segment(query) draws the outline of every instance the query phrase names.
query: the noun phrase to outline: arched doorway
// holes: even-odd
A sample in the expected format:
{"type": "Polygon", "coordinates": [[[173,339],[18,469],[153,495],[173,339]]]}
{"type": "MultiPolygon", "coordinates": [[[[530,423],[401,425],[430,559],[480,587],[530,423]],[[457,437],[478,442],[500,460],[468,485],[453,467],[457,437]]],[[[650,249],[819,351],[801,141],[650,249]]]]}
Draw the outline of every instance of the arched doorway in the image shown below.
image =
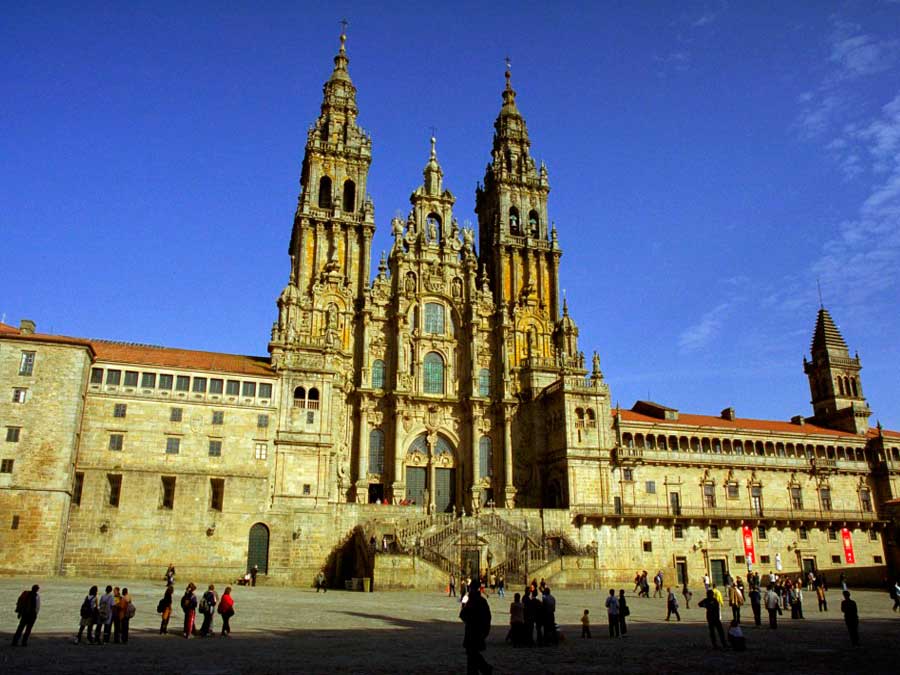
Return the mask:
{"type": "Polygon", "coordinates": [[[256,523],[251,528],[249,534],[247,568],[248,572],[255,564],[260,574],[268,574],[269,531],[268,527],[261,523],[256,523]]]}
{"type": "Polygon", "coordinates": [[[422,433],[414,439],[408,450],[406,464],[406,496],[416,504],[428,507],[433,504],[437,513],[450,512],[456,505],[456,470],[454,445],[442,435],[437,435],[433,441],[433,445],[429,442],[427,434],[422,433]]]}

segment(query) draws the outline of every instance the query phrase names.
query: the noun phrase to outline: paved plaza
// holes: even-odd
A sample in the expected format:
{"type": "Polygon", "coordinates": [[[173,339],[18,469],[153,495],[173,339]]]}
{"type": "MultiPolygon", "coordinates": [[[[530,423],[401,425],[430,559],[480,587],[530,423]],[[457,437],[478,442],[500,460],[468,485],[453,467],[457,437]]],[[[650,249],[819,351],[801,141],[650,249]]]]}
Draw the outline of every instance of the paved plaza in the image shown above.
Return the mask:
{"type": "MultiPolygon", "coordinates": [[[[184,639],[176,635],[160,636],[155,608],[164,586],[146,581],[109,580],[130,589],[137,609],[128,645],[72,645],[80,604],[90,584],[105,585],[106,580],[0,578],[0,673],[164,673],[198,675],[225,673],[455,673],[465,672],[459,605],[441,593],[408,592],[358,593],[339,590],[317,595],[314,590],[265,586],[233,589],[236,608],[232,638],[184,639]],[[13,611],[18,593],[35,582],[41,584],[42,610],[27,649],[9,647],[16,622],[13,611]]],[[[565,639],[557,648],[516,649],[505,643],[510,598],[489,597],[494,622],[485,656],[497,673],[708,672],[749,673],[897,672],[900,614],[893,614],[887,592],[854,591],[860,609],[862,646],[852,649],[839,610],[839,591],[829,591],[829,613],[819,613],[808,593],[804,621],[792,621],[786,612],[777,631],[753,628],[749,607],[744,612],[748,649],[747,653],[711,652],[702,609],[682,609],[682,623],[665,623],[664,600],[635,598],[627,589],[632,611],[627,639],[611,640],[607,636],[603,591],[554,591],[558,604],[557,619],[565,639]],[[591,610],[593,639],[580,639],[580,618],[585,607],[591,610]]],[[[177,608],[170,626],[177,635],[181,613],[177,608]]],[[[177,580],[176,604],[187,578],[177,580]]]]}

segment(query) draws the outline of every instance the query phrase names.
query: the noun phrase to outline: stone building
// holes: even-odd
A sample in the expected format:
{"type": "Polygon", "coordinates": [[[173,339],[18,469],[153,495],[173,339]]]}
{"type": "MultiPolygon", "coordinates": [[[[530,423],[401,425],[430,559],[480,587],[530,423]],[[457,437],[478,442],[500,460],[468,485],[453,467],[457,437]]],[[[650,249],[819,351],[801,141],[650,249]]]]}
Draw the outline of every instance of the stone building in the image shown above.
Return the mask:
{"type": "Polygon", "coordinates": [[[372,140],[360,127],[343,34],[317,119],[308,132],[289,252],[290,268],[264,358],[40,334],[32,322],[0,328],[0,426],[5,437],[0,454],[0,572],[159,576],[169,562],[196,579],[238,576],[255,563],[271,582],[306,584],[323,568],[333,584],[371,576],[382,586],[443,584],[447,571],[488,567],[513,579],[536,574],[572,586],[630,579],[636,569],[664,569],[672,581],[760,569],[840,569],[859,579],[879,580],[897,560],[896,500],[900,497],[900,433],[869,427],[860,369],[825,308],[819,310],[806,371],[814,414],[783,422],[739,418],[730,407],[717,416],[686,414],[653,402],[639,401],[629,410],[613,409],[596,352],[587,369],[575,322],[559,292],[560,237],[550,216],[548,171],[536,165],[508,71],[485,177],[474,196],[479,232],[460,227],[454,215],[455,196],[445,187],[434,138],[407,217],[391,219],[392,249],[371,271],[374,207],[366,192],[372,140]]]}

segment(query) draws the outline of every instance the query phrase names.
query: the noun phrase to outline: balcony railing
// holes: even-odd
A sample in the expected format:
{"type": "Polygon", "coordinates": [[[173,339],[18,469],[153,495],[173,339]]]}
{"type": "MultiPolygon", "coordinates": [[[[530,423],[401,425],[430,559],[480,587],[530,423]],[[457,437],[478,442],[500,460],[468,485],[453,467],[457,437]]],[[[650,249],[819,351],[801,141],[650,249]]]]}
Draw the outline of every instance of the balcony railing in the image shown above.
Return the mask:
{"type": "Polygon", "coordinates": [[[721,520],[782,521],[850,521],[874,522],[879,520],[876,513],[870,511],[852,510],[793,509],[721,507],[693,506],[609,504],[579,506],[573,509],[575,515],[587,518],[615,517],[628,518],[714,519],[721,520]]]}
{"type": "Polygon", "coordinates": [[[631,447],[616,446],[614,450],[614,455],[616,463],[634,463],[643,461],[644,453],[643,448],[631,447]]]}

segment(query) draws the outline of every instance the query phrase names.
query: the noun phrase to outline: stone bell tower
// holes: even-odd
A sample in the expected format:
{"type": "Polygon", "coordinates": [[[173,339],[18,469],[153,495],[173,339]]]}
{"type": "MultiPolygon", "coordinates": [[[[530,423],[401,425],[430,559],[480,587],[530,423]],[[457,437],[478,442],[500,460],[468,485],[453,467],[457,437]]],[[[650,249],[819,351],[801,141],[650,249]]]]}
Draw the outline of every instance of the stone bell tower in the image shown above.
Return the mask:
{"type": "Polygon", "coordinates": [[[371,138],[357,123],[356,90],[349,75],[346,51],[346,35],[342,33],[333,71],[324,88],[320,115],[308,131],[300,181],[301,189],[289,247],[291,266],[289,281],[278,300],[279,316],[273,327],[269,349],[275,367],[284,366],[287,354],[300,348],[329,349],[350,355],[354,350],[354,313],[365,294],[369,283],[371,242],[374,231],[374,207],[366,192],[367,173],[371,162],[371,138]]]}
{"type": "Polygon", "coordinates": [[[549,225],[547,202],[550,189],[547,170],[543,163],[538,170],[530,154],[530,142],[525,121],[516,104],[516,93],[511,85],[511,72],[507,63],[505,89],[502,93],[503,105],[495,122],[491,162],[487,165],[483,185],[476,189],[476,211],[479,223],[480,261],[490,278],[494,299],[500,315],[500,331],[503,341],[502,350],[509,374],[510,395],[524,389],[541,388],[555,380],[559,372],[554,334],[559,313],[558,265],[561,254],[555,229],[549,225]]]}

